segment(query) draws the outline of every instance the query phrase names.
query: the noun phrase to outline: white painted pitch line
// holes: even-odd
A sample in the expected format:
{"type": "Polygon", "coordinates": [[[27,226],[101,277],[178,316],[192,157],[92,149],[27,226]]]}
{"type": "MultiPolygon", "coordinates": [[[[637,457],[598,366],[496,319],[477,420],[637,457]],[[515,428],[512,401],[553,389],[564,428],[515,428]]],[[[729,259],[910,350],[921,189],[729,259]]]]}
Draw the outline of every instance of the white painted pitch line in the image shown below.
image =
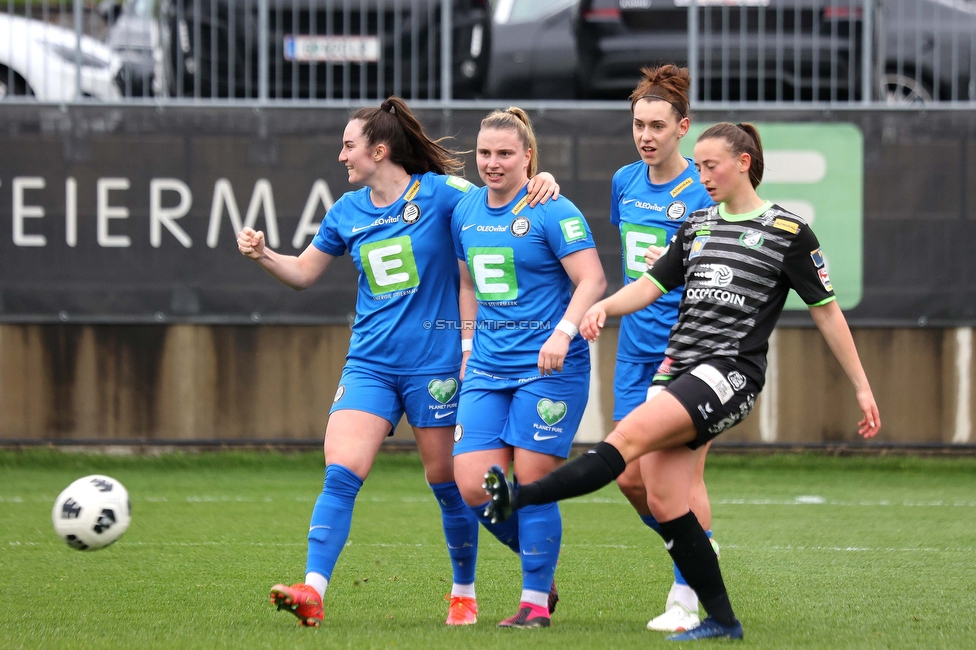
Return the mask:
{"type": "MultiPolygon", "coordinates": [[[[715,499],[711,501],[713,505],[784,506],[816,506],[821,505],[851,507],[976,507],[976,500],[947,500],[913,501],[872,500],[852,501],[832,500],[812,495],[803,495],[790,499],[749,499],[745,498],[715,499]]],[[[240,503],[309,502],[315,501],[317,497],[296,497],[292,499],[277,500],[270,497],[237,497],[226,495],[191,495],[186,497],[170,500],[165,497],[133,498],[133,502],[164,502],[202,504],[240,502],[240,503]]],[[[434,502],[433,496],[391,498],[381,497],[360,497],[356,500],[374,503],[423,503],[434,502]]],[[[583,497],[565,501],[564,504],[600,505],[629,505],[625,498],[583,497]]],[[[22,504],[27,503],[54,503],[55,497],[0,496],[0,503],[22,504]]]]}
{"type": "MultiPolygon", "coordinates": [[[[784,545],[722,544],[722,550],[735,550],[749,552],[828,552],[851,553],[973,553],[975,547],[955,547],[949,548],[927,547],[884,547],[784,545]]],[[[115,547],[252,547],[256,548],[265,547],[281,548],[285,547],[306,548],[307,542],[266,543],[262,542],[209,541],[201,542],[167,542],[163,541],[145,542],[131,542],[119,541],[115,547]]],[[[647,544],[605,544],[563,543],[563,548],[584,548],[645,551],[649,548],[657,546],[657,542],[652,541],[647,544]]],[[[368,548],[442,548],[443,544],[405,543],[357,543],[350,541],[345,545],[368,548]]],[[[42,542],[20,541],[8,541],[8,547],[16,547],[61,546],[60,539],[42,542]]]]}

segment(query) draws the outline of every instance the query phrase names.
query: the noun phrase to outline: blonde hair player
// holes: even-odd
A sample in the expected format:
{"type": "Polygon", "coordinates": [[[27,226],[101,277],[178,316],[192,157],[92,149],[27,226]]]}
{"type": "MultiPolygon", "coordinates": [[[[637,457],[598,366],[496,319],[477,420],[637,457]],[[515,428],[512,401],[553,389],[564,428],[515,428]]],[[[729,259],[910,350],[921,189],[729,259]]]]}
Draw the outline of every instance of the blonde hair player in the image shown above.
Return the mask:
{"type": "MultiPolygon", "coordinates": [[[[311,286],[336,259],[348,250],[358,271],[357,311],[345,365],[333,398],[325,436],[325,482],[311,515],[305,581],[291,585],[277,584],[271,588],[271,603],[297,616],[302,626],[319,626],[324,616],[322,600],[350,530],[354,502],[382,444],[404,414],[412,425],[427,479],[439,505],[454,578],[449,600],[448,625],[468,625],[478,620],[474,586],[478,523],[462,502],[453,476],[452,451],[461,355],[460,327],[430,327],[430,322],[458,323],[459,276],[451,251],[450,222],[456,204],[475,187],[458,175],[464,167],[457,155],[429,137],[402,99],[391,97],[378,107],[358,109],[346,125],[338,159],[347,169],[349,182],[363,188],[343,195],[328,212],[312,242],[299,257],[282,255],[266,247],[263,233],[246,228],[237,236],[240,253],[253,259],[279,281],[297,290],[311,286]]],[[[542,199],[559,191],[550,175],[533,183],[534,199],[542,199]]]]}

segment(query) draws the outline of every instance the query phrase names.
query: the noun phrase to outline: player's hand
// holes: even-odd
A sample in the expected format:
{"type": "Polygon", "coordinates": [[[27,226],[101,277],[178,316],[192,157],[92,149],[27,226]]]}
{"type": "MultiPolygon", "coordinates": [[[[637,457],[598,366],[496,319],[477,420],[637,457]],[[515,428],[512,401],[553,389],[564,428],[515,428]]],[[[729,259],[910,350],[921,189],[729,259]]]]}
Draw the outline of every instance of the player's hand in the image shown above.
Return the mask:
{"type": "Polygon", "coordinates": [[[540,350],[538,361],[538,367],[540,375],[550,375],[554,372],[562,372],[563,368],[563,363],[568,352],[571,339],[567,333],[557,330],[551,334],[549,338],[540,350]]]}
{"type": "Polygon", "coordinates": [[[466,366],[467,362],[471,355],[471,351],[462,351],[462,359],[459,374],[459,381],[463,381],[465,376],[466,366]]]}
{"type": "Polygon", "coordinates": [[[870,438],[874,436],[879,432],[881,425],[880,414],[871,390],[868,388],[857,392],[857,399],[864,418],[858,422],[858,433],[865,438],[870,438]]]}
{"type": "Polygon", "coordinates": [[[645,256],[645,262],[648,269],[650,269],[653,265],[660,257],[665,249],[664,247],[656,246],[650,246],[646,249],[645,256]]]}
{"type": "Polygon", "coordinates": [[[255,260],[259,259],[264,255],[265,249],[265,237],[264,233],[260,231],[256,231],[246,226],[238,235],[237,241],[239,250],[243,255],[255,260]]]}
{"type": "Polygon", "coordinates": [[[595,341],[600,336],[600,330],[604,327],[607,317],[606,311],[602,308],[601,303],[597,303],[590,308],[584,315],[579,328],[580,333],[586,341],[595,341]]]}
{"type": "Polygon", "coordinates": [[[529,180],[527,191],[527,198],[529,202],[529,206],[533,208],[540,203],[544,204],[551,198],[556,201],[559,196],[559,186],[556,182],[554,177],[549,172],[542,172],[529,180]]]}

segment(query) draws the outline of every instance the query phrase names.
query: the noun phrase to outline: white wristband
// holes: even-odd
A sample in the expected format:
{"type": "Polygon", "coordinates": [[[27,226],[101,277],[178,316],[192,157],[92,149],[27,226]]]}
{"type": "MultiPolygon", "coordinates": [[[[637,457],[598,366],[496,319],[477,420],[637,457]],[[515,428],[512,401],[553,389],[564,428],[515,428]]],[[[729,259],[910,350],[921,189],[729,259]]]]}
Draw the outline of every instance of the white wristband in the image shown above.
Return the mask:
{"type": "Polygon", "coordinates": [[[473,338],[463,338],[461,341],[461,349],[462,353],[472,351],[473,347],[473,338]]]}
{"type": "Polygon", "coordinates": [[[561,331],[565,333],[572,339],[580,332],[577,327],[569,321],[565,319],[563,319],[556,325],[555,329],[561,331]]]}

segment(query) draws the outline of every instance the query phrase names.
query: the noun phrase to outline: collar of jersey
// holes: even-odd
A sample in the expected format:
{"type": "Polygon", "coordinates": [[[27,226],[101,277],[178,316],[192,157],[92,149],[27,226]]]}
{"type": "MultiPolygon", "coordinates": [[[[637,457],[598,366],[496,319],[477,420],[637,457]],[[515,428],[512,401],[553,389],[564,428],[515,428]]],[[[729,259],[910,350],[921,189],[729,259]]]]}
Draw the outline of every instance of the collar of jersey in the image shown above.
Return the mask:
{"type": "MultiPolygon", "coordinates": [[[[695,178],[692,174],[696,169],[693,160],[685,157],[686,162],[688,162],[688,166],[677,176],[669,182],[660,184],[656,184],[650,181],[649,173],[649,169],[646,169],[643,176],[649,187],[656,191],[670,191],[687,177],[695,178]]],[[[647,167],[646,162],[644,167],[647,167]]]]}
{"type": "Polygon", "coordinates": [[[406,195],[413,186],[416,181],[421,180],[421,175],[412,174],[406,188],[399,198],[389,205],[382,207],[378,207],[373,204],[371,197],[372,189],[365,187],[364,199],[362,208],[366,211],[378,215],[384,214],[404,199],[406,195]]]}
{"type": "Polygon", "coordinates": [[[727,212],[725,203],[719,204],[718,211],[721,218],[726,221],[733,222],[741,222],[753,219],[765,213],[774,204],[770,201],[765,201],[763,205],[756,209],[747,213],[741,214],[731,214],[727,212]]]}
{"type": "Polygon", "coordinates": [[[515,205],[528,193],[527,184],[521,188],[521,189],[512,200],[512,201],[505,205],[500,207],[492,207],[488,205],[488,189],[485,190],[485,198],[484,207],[487,213],[493,216],[503,216],[512,210],[515,205]]]}

